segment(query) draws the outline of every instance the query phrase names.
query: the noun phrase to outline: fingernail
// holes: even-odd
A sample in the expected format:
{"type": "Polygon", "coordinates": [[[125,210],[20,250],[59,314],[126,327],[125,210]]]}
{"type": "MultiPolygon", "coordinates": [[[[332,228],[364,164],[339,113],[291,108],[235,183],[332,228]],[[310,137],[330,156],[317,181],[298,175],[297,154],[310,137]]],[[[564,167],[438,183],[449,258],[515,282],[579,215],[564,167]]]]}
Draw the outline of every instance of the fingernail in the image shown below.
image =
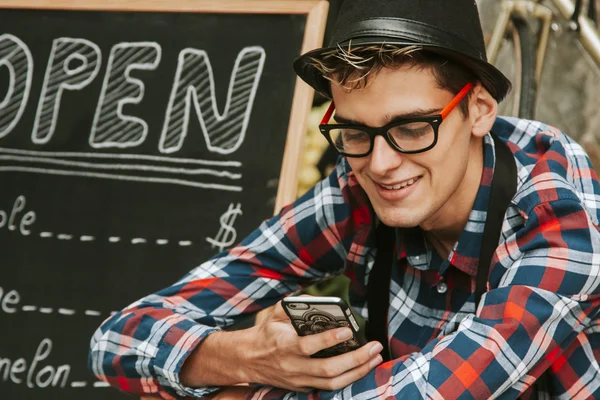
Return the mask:
{"type": "Polygon", "coordinates": [[[380,353],[383,348],[383,346],[379,343],[375,343],[371,348],[369,352],[370,355],[372,356],[376,354],[380,353]]]}
{"type": "Polygon", "coordinates": [[[336,334],[337,339],[341,340],[350,339],[352,336],[352,331],[349,329],[344,329],[340,331],[336,334]]]}
{"type": "Polygon", "coordinates": [[[370,366],[371,369],[376,367],[377,366],[382,362],[382,358],[381,356],[377,356],[374,360],[371,361],[370,366]]]}

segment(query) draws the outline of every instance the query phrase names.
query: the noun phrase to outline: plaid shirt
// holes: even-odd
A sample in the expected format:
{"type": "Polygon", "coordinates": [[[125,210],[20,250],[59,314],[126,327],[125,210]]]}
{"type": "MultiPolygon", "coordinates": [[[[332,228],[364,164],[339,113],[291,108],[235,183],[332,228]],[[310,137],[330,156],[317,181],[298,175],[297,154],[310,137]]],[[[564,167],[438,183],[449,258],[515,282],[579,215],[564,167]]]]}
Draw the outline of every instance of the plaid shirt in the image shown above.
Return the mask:
{"type": "MultiPolygon", "coordinates": [[[[563,399],[600,398],[600,243],[599,227],[600,189],[595,172],[582,148],[558,130],[537,122],[499,118],[492,130],[507,143],[515,156],[519,179],[517,191],[503,221],[502,232],[489,272],[488,289],[476,310],[474,301],[475,279],[494,163],[494,143],[487,134],[484,144],[484,168],[478,193],[465,228],[449,257],[443,260],[424,239],[419,228],[397,229],[397,255],[391,283],[388,333],[393,360],[380,365],[363,378],[338,391],[314,391],[308,394],[292,393],[269,387],[257,387],[253,398],[377,399],[382,398],[514,398],[531,394],[531,386],[545,370],[550,394],[563,399]]],[[[184,360],[210,333],[279,301],[283,296],[315,282],[344,273],[351,278],[350,299],[355,311],[368,318],[365,296],[369,272],[375,258],[373,215],[367,197],[347,163],[342,160],[330,177],[316,185],[311,191],[258,228],[238,246],[201,265],[172,286],[139,301],[107,320],[97,331],[91,342],[90,366],[95,374],[115,387],[135,393],[159,393],[164,399],[206,395],[218,388],[187,388],[181,384],[178,373],[184,360]]]]}

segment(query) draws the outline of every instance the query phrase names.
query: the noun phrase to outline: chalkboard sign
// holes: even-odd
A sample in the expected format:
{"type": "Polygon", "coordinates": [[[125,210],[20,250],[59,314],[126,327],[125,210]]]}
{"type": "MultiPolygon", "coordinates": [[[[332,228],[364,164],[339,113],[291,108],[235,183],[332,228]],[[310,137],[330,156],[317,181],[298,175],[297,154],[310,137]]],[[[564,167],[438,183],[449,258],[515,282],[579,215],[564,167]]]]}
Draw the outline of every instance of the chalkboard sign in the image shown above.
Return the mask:
{"type": "Polygon", "coordinates": [[[0,392],[3,399],[115,399],[128,398],[95,379],[87,370],[87,353],[91,335],[106,317],[144,295],[163,288],[222,249],[226,249],[295,197],[297,165],[313,93],[296,79],[291,63],[298,55],[321,44],[327,8],[326,1],[184,0],[145,1],[91,0],[77,2],[66,0],[0,0],[0,367],[0,392]]]}

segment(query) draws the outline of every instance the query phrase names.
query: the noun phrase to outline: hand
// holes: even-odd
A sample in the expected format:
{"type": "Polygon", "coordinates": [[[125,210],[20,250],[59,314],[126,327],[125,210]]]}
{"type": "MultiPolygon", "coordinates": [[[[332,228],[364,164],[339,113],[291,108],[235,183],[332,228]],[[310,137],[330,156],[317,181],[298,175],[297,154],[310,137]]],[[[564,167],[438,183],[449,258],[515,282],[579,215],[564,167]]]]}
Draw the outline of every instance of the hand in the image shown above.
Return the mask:
{"type": "MultiPolygon", "coordinates": [[[[215,394],[210,397],[211,400],[228,400],[245,399],[253,392],[254,388],[250,387],[246,385],[247,386],[239,386],[225,387],[215,394]]],[[[139,400],[155,400],[161,397],[142,396],[139,400]]],[[[185,400],[192,400],[192,397],[186,397],[185,400]]]]}
{"type": "Polygon", "coordinates": [[[247,399],[254,389],[250,387],[246,386],[235,386],[233,387],[226,387],[222,389],[216,394],[210,397],[211,400],[228,400],[247,399]]]}
{"type": "Polygon", "coordinates": [[[298,336],[279,301],[270,314],[251,329],[253,338],[252,345],[244,351],[245,381],[268,385],[294,391],[306,392],[313,389],[338,390],[365,376],[382,361],[380,354],[382,346],[376,342],[370,342],[356,350],[330,358],[311,358],[310,355],[345,341],[353,335],[349,328],[341,328],[303,337],[298,336]]]}

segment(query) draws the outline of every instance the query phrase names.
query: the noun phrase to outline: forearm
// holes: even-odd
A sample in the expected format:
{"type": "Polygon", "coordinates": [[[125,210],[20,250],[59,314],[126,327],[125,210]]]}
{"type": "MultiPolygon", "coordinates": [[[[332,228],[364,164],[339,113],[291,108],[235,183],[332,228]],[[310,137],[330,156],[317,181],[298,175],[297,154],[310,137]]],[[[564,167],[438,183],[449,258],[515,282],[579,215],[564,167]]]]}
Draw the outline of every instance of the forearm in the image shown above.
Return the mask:
{"type": "MultiPolygon", "coordinates": [[[[238,359],[252,349],[241,337],[224,335],[227,339],[223,345],[215,335],[221,335],[220,329],[230,326],[246,315],[252,314],[275,304],[286,295],[312,283],[343,272],[345,265],[345,248],[339,247],[325,255],[308,253],[302,244],[321,240],[325,246],[330,234],[349,242],[357,227],[349,217],[351,209],[342,199],[342,190],[336,186],[338,178],[333,175],[317,193],[308,194],[294,206],[286,208],[280,215],[264,223],[235,248],[198,266],[175,284],[142,299],[104,323],[92,338],[89,361],[90,369],[101,379],[122,390],[135,394],[154,394],[166,392],[171,396],[203,396],[225,385],[243,382],[262,382],[236,374],[244,363],[238,359]],[[196,387],[210,382],[217,385],[194,390],[180,381],[181,369],[185,364],[185,382],[196,387]],[[316,213],[305,212],[306,208],[303,203],[323,203],[316,213]],[[334,221],[343,220],[349,223],[330,225],[320,217],[335,215],[334,221]],[[211,364],[215,360],[222,360],[227,363],[211,364]],[[273,236],[273,231],[286,234],[273,236]],[[214,340],[215,348],[209,343],[214,340]]],[[[270,361],[266,361],[254,371],[253,375],[260,375],[260,368],[270,361]]]]}
{"type": "MultiPolygon", "coordinates": [[[[166,393],[170,396],[192,394],[179,382],[180,365],[203,340],[219,329],[199,324],[192,320],[174,314],[172,310],[164,309],[138,308],[134,307],[115,315],[98,329],[91,342],[89,365],[93,373],[100,379],[123,391],[136,395],[166,393]]],[[[195,396],[206,394],[216,389],[206,389],[193,392],[195,396]]]]}
{"type": "Polygon", "coordinates": [[[206,338],[190,355],[184,362],[180,374],[180,379],[183,385],[190,387],[225,386],[231,386],[243,383],[248,383],[250,376],[246,368],[248,349],[253,347],[253,330],[251,329],[229,332],[222,331],[213,333],[206,338]]]}

